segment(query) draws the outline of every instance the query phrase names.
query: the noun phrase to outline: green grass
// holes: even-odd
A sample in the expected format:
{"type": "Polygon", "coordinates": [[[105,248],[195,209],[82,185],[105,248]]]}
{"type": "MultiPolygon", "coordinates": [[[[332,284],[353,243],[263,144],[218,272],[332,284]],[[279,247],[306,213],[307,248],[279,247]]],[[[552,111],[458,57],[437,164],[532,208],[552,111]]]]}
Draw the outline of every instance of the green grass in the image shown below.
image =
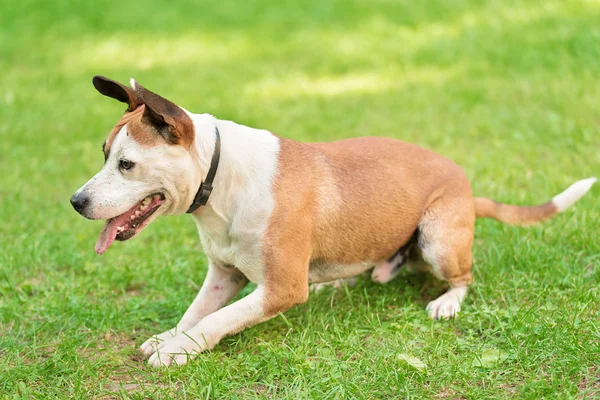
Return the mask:
{"type": "Polygon", "coordinates": [[[519,204],[543,202],[578,179],[600,174],[600,9],[598,1],[405,1],[391,0],[357,1],[203,2],[22,0],[2,4],[0,12],[0,398],[313,398],[317,399],[374,398],[590,398],[600,395],[600,190],[598,186],[570,211],[540,226],[514,229],[489,220],[477,222],[474,273],[476,281],[456,321],[431,322],[423,309],[427,301],[443,291],[442,283],[404,275],[384,287],[365,280],[349,290],[324,291],[282,316],[229,338],[185,367],[156,370],[148,367],[136,349],[144,340],[175,325],[200,286],[207,269],[192,219],[184,216],[160,219],[138,239],[115,246],[100,258],[92,250],[102,223],[81,219],[68,204],[70,195],[102,166],[101,143],[125,107],[96,93],[90,78],[99,73],[124,82],[130,77],[195,112],[204,112],[300,140],[328,140],[365,135],[384,135],[414,142],[453,158],[469,173],[476,194],[519,204]],[[413,356],[426,365],[403,361],[413,356]]]}

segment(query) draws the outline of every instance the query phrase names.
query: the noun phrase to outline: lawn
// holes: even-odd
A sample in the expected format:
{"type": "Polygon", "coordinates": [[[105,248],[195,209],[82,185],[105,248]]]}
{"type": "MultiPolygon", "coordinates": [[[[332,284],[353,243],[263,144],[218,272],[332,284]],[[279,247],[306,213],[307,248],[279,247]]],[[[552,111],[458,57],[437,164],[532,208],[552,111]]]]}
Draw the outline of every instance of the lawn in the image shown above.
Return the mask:
{"type": "Polygon", "coordinates": [[[191,217],[184,216],[159,219],[137,239],[114,246],[100,258],[92,250],[103,223],[84,220],[71,209],[68,197],[103,165],[101,144],[125,107],[95,92],[90,78],[98,73],[127,83],[130,77],[190,110],[273,131],[282,136],[310,142],[377,134],[417,143],[454,159],[468,172],[476,194],[519,204],[544,202],[576,180],[600,174],[600,5],[599,1],[466,1],[347,0],[325,1],[126,1],[8,0],[0,9],[0,398],[288,398],[292,399],[489,398],[589,398],[600,396],[600,193],[598,185],[574,207],[549,222],[526,228],[509,227],[490,220],[477,221],[473,286],[457,320],[431,322],[423,307],[445,287],[434,279],[403,275],[383,287],[366,280],[347,290],[326,290],[279,317],[226,339],[185,367],[150,369],[136,349],[150,336],[173,327],[199,289],[206,272],[206,261],[191,217]]]}

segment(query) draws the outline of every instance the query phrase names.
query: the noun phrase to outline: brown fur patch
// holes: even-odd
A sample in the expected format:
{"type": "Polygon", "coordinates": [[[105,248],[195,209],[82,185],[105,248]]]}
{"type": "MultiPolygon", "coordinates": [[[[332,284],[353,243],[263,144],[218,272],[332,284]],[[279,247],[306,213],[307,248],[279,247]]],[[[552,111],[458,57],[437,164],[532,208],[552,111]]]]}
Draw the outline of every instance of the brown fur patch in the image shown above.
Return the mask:
{"type": "Polygon", "coordinates": [[[274,186],[275,208],[266,231],[263,244],[265,295],[264,311],[267,316],[272,316],[308,299],[308,269],[312,251],[312,233],[314,229],[316,210],[317,171],[313,169],[316,164],[315,156],[305,144],[289,140],[280,140],[279,172],[275,179],[274,186]]]}
{"type": "Polygon", "coordinates": [[[188,149],[194,141],[195,133],[193,121],[185,111],[172,102],[136,83],[134,89],[135,93],[145,105],[143,121],[154,127],[161,127],[160,133],[170,144],[178,144],[188,149]]]}
{"type": "Polygon", "coordinates": [[[103,146],[103,150],[106,159],[108,158],[112,144],[116,136],[125,125],[135,118],[140,118],[143,113],[142,107],[141,106],[132,111],[127,111],[123,114],[119,120],[110,132],[103,146]]]}
{"type": "Polygon", "coordinates": [[[485,198],[475,198],[475,208],[477,217],[484,218],[492,218],[507,224],[518,225],[527,225],[543,221],[555,215],[558,211],[557,207],[551,202],[535,206],[519,206],[504,204],[485,198]]]}
{"type": "Polygon", "coordinates": [[[110,132],[105,142],[103,150],[107,159],[112,145],[116,136],[126,124],[128,127],[127,132],[134,140],[143,146],[153,146],[166,141],[163,137],[151,124],[144,122],[143,117],[145,105],[141,105],[132,112],[125,112],[110,132]]]}
{"type": "Polygon", "coordinates": [[[472,242],[474,213],[470,185],[464,172],[451,160],[414,145],[395,140],[371,137],[346,140],[330,143],[305,144],[283,139],[280,143],[279,172],[274,181],[275,208],[266,233],[264,244],[266,299],[265,310],[270,313],[283,311],[292,305],[305,300],[308,284],[309,268],[324,268],[328,265],[381,261],[387,259],[410,239],[428,210],[435,205],[448,220],[464,219],[464,223],[447,223],[464,229],[464,246],[460,246],[460,257],[447,255],[464,264],[444,263],[445,274],[451,278],[464,277],[470,269],[470,246],[472,242]],[[449,201],[439,202],[446,195],[449,201]]]}
{"type": "MultiPolygon", "coordinates": [[[[446,186],[462,180],[468,186],[467,178],[460,168],[450,160],[417,146],[391,139],[369,137],[312,145],[321,155],[321,163],[327,163],[328,169],[317,168],[328,173],[322,179],[335,182],[339,195],[339,204],[336,211],[319,220],[314,234],[315,248],[313,258],[332,262],[348,264],[364,261],[376,261],[388,259],[401,246],[408,242],[428,207],[444,193],[446,186]]],[[[319,203],[327,203],[326,198],[319,203]]]]}

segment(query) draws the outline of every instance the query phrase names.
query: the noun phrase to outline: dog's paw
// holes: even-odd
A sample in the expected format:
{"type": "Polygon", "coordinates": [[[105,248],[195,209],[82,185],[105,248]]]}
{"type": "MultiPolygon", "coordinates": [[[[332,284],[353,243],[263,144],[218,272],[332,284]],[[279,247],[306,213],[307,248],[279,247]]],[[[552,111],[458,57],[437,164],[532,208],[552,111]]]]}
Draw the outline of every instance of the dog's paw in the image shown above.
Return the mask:
{"type": "Polygon", "coordinates": [[[147,356],[151,355],[157,351],[160,343],[169,340],[173,338],[177,335],[177,328],[172,329],[164,332],[160,334],[154,336],[150,338],[146,341],[140,346],[140,350],[147,356]]]}
{"type": "Polygon", "coordinates": [[[432,319],[440,319],[451,318],[455,317],[460,310],[460,302],[458,298],[454,295],[450,293],[447,293],[432,301],[427,305],[426,309],[432,319]]]}
{"type": "Polygon", "coordinates": [[[151,366],[156,367],[176,365],[181,365],[185,364],[194,357],[206,349],[206,346],[195,340],[183,332],[170,339],[159,343],[157,349],[150,357],[148,362],[151,366]]]}
{"type": "Polygon", "coordinates": [[[337,279],[332,281],[319,283],[314,283],[309,285],[309,290],[315,294],[328,287],[333,288],[337,290],[345,286],[353,287],[357,284],[358,278],[356,277],[347,278],[337,279]]]}
{"type": "Polygon", "coordinates": [[[311,293],[315,293],[315,294],[320,292],[324,289],[328,287],[330,287],[336,289],[342,285],[336,285],[338,281],[332,281],[334,282],[314,283],[309,285],[309,290],[311,293]]]}

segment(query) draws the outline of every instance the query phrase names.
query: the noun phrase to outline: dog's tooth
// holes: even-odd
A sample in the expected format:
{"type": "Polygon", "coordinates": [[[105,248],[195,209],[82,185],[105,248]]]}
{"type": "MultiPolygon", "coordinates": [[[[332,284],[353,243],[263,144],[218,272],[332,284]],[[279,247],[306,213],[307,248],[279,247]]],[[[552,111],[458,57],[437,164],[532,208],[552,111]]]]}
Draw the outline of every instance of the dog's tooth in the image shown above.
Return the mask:
{"type": "Polygon", "coordinates": [[[140,214],[140,210],[136,210],[135,213],[136,216],[139,216],[140,214]]]}
{"type": "Polygon", "coordinates": [[[130,216],[130,220],[132,220],[136,218],[134,217],[136,216],[132,215],[130,216]]]}
{"type": "Polygon", "coordinates": [[[120,232],[124,231],[124,227],[122,226],[120,226],[117,228],[117,232],[120,232]]]}
{"type": "Polygon", "coordinates": [[[143,201],[142,203],[144,207],[147,207],[150,203],[152,199],[150,198],[152,197],[146,197],[143,201]]]}

